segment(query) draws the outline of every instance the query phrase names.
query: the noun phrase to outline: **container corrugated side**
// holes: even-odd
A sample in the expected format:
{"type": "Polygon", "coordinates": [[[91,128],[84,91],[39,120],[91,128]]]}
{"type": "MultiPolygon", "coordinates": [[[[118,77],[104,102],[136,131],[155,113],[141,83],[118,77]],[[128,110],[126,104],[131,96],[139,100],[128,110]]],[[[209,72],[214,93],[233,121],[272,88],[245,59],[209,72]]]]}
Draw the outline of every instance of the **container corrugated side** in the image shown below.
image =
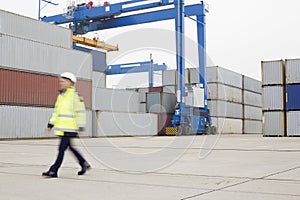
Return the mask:
{"type": "Polygon", "coordinates": [[[0,67],[3,68],[16,69],[25,71],[41,73],[54,74],[58,75],[66,71],[72,72],[79,78],[90,80],[92,79],[92,58],[91,54],[86,53],[71,49],[67,49],[49,45],[42,43],[22,39],[0,34],[0,53],[0,67]]]}
{"type": "Polygon", "coordinates": [[[150,92],[149,91],[149,88],[138,88],[139,98],[139,102],[146,102],[146,93],[150,92]]]}
{"type": "Polygon", "coordinates": [[[0,32],[5,34],[30,40],[36,41],[47,44],[65,48],[72,48],[72,30],[58,26],[53,24],[47,23],[34,19],[19,15],[12,13],[6,11],[0,10],[0,32]]]}
{"type": "Polygon", "coordinates": [[[244,90],[243,93],[243,104],[248,105],[260,107],[262,107],[262,95],[257,93],[252,92],[244,90]]]}
{"type": "Polygon", "coordinates": [[[263,117],[263,135],[266,136],[284,136],[285,134],[285,121],[284,112],[282,111],[274,111],[270,112],[264,112],[263,117]]]}
{"type": "Polygon", "coordinates": [[[219,134],[242,134],[243,132],[243,120],[241,119],[222,118],[220,118],[212,117],[212,125],[216,126],[216,133],[219,134]]]}
{"type": "Polygon", "coordinates": [[[300,136],[300,119],[299,121],[300,117],[300,111],[288,111],[287,114],[287,136],[300,136]]]}
{"type": "Polygon", "coordinates": [[[146,106],[147,112],[152,113],[166,113],[170,114],[175,112],[175,108],[177,99],[175,95],[176,94],[168,93],[154,92],[150,92],[146,94],[146,106]]]}
{"type": "Polygon", "coordinates": [[[214,66],[210,67],[207,67],[206,74],[207,79],[207,83],[220,83],[231,86],[239,88],[242,88],[243,84],[242,75],[238,73],[232,71],[218,66],[214,66]]]}
{"type": "Polygon", "coordinates": [[[208,99],[215,100],[221,100],[238,103],[242,103],[242,89],[233,87],[218,83],[209,83],[207,84],[208,92],[208,99]]]}
{"type": "Polygon", "coordinates": [[[189,71],[190,80],[189,82],[190,84],[199,83],[200,83],[200,75],[199,68],[190,68],[188,69],[189,71]]]}
{"type": "Polygon", "coordinates": [[[300,110],[300,84],[296,84],[292,85],[286,85],[286,109],[289,110],[300,110]]]}
{"type": "Polygon", "coordinates": [[[286,59],[285,64],[286,82],[286,84],[296,84],[300,83],[300,59],[286,59]]]}
{"type": "Polygon", "coordinates": [[[77,50],[89,53],[92,55],[93,60],[92,64],[94,73],[95,72],[105,72],[106,70],[107,65],[106,60],[106,53],[101,51],[96,50],[87,48],[80,46],[75,46],[74,49],[77,50]]]}
{"type": "Polygon", "coordinates": [[[262,78],[262,84],[263,86],[268,85],[283,85],[284,83],[284,61],[282,60],[277,60],[275,61],[263,61],[261,62],[262,78]]]}
{"type": "Polygon", "coordinates": [[[262,120],[262,108],[258,107],[244,105],[244,119],[251,120],[262,120]]]}
{"type": "Polygon", "coordinates": [[[243,129],[244,134],[262,134],[262,121],[250,120],[244,120],[243,128],[244,130],[243,129]]]}
{"type": "Polygon", "coordinates": [[[263,89],[263,110],[283,110],[284,108],[284,97],[283,86],[265,86],[263,89]]]}
{"type": "Polygon", "coordinates": [[[248,77],[244,75],[243,76],[243,89],[249,91],[261,94],[262,92],[262,82],[258,80],[248,77]]]}
{"type": "MultiPolygon", "coordinates": [[[[4,69],[0,69],[0,104],[15,105],[38,106],[49,107],[53,107],[55,103],[58,94],[59,84],[57,76],[52,76],[26,72],[9,70],[4,69]]],[[[79,80],[76,84],[77,90],[83,97],[87,107],[91,109],[91,81],[79,80]]]]}
{"type": "MultiPolygon", "coordinates": [[[[176,82],[177,74],[176,70],[165,70],[163,71],[162,72],[162,84],[163,86],[168,85],[176,85],[176,82]]],[[[185,71],[185,84],[188,84],[189,82],[189,71],[187,68],[185,71]]]]}
{"type": "Polygon", "coordinates": [[[127,113],[109,112],[105,112],[97,111],[97,136],[150,136],[157,135],[158,124],[157,115],[150,113],[127,113]]]}
{"type": "Polygon", "coordinates": [[[3,139],[31,138],[54,137],[53,133],[48,133],[46,130],[47,125],[53,111],[53,108],[35,107],[10,106],[7,105],[1,105],[0,108],[0,138],[3,139]]]}
{"type": "Polygon", "coordinates": [[[105,88],[106,88],[106,74],[102,72],[98,72],[94,71],[92,73],[92,87],[105,88]]]}
{"type": "Polygon", "coordinates": [[[176,92],[176,86],[174,85],[166,85],[164,86],[163,87],[163,92],[169,93],[173,93],[174,95],[176,92]]]}
{"type": "MultiPolygon", "coordinates": [[[[45,138],[54,137],[53,132],[48,133],[46,130],[48,122],[54,110],[53,108],[37,107],[21,106],[17,106],[1,105],[0,108],[0,139],[14,139],[37,138],[45,138]]],[[[85,132],[79,136],[91,136],[92,126],[91,111],[87,111],[87,121],[86,128],[85,132]]]]}
{"type": "Polygon", "coordinates": [[[120,112],[139,112],[139,93],[134,91],[124,90],[120,89],[98,88],[93,88],[93,100],[92,98],[93,104],[93,110],[109,111],[120,112]]]}
{"type": "Polygon", "coordinates": [[[220,117],[233,118],[242,119],[243,117],[243,105],[241,104],[223,101],[215,100],[209,100],[208,103],[208,107],[210,111],[210,115],[214,117],[220,117]]]}

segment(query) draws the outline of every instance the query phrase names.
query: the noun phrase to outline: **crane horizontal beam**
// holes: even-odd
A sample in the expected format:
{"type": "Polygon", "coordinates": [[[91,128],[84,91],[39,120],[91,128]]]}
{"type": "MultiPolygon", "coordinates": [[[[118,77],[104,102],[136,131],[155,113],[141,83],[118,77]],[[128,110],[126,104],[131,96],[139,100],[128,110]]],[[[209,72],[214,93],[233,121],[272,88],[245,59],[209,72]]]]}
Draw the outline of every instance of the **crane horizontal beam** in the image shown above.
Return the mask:
{"type": "Polygon", "coordinates": [[[74,43],[82,44],[88,46],[100,48],[108,51],[119,51],[118,46],[113,46],[115,45],[108,44],[102,41],[100,41],[96,39],[91,39],[84,37],[79,36],[75,36],[73,35],[72,39],[74,43]]]}

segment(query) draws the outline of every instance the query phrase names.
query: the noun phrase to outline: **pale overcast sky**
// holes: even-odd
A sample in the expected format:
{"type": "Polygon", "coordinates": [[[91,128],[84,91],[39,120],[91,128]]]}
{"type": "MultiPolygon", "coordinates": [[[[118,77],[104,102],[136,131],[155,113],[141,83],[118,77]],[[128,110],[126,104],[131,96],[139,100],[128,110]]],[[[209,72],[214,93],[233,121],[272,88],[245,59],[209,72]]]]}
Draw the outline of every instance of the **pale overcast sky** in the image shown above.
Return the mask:
{"type": "MultiPolygon", "coordinates": [[[[300,58],[300,16],[299,12],[300,8],[300,0],[253,0],[249,1],[243,0],[207,0],[205,1],[209,6],[209,12],[206,17],[207,23],[207,54],[211,60],[207,65],[218,65],[257,79],[261,78],[260,62],[263,60],[273,60],[293,58],[300,58]]],[[[37,18],[38,14],[38,0],[18,0],[14,1],[0,0],[1,9],[9,11],[33,18],[37,18]]],[[[64,0],[52,0],[52,2],[59,3],[59,6],[48,5],[41,11],[41,16],[62,13],[68,1],[64,0]]],[[[100,38],[107,40],[114,34],[114,28],[108,32],[99,32],[100,38]]],[[[193,30],[194,27],[190,27],[189,23],[186,23],[186,30],[193,30]]],[[[198,2],[193,0],[187,0],[184,2],[198,2]]],[[[118,0],[113,0],[112,4],[118,0]]],[[[46,4],[42,3],[42,7],[46,4]]],[[[93,2],[100,2],[99,0],[93,2]]]]}

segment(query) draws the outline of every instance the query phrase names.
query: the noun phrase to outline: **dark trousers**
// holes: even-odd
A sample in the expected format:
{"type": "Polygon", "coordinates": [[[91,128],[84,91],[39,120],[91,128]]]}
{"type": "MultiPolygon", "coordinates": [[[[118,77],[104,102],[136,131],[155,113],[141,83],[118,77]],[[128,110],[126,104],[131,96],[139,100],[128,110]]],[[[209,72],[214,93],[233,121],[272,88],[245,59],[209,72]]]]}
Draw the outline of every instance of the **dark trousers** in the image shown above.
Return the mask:
{"type": "Polygon", "coordinates": [[[76,157],[77,158],[80,165],[81,166],[83,166],[86,161],[85,160],[77,150],[73,147],[72,146],[71,141],[72,137],[66,136],[61,136],[60,139],[59,151],[55,163],[51,166],[49,171],[56,172],[56,174],[61,165],[63,161],[64,155],[65,150],[69,147],[69,148],[76,157]]]}

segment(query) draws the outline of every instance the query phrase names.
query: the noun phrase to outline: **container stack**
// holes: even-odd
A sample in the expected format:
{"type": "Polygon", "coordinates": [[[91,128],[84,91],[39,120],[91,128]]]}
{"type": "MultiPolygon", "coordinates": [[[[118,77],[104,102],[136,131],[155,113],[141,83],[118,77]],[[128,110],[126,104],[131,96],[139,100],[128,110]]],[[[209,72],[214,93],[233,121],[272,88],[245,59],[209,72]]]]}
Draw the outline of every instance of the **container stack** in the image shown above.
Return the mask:
{"type": "Polygon", "coordinates": [[[278,60],[276,61],[262,61],[261,65],[262,71],[263,107],[263,136],[286,136],[285,115],[285,72],[285,65],[283,60],[278,60]]]}
{"type": "Polygon", "coordinates": [[[215,125],[217,129],[217,133],[228,133],[243,134],[243,98],[242,93],[243,83],[243,79],[242,75],[237,73],[218,66],[214,66],[212,67],[208,67],[206,72],[207,74],[208,101],[208,107],[209,107],[213,125],[215,125]]]}
{"type": "Polygon", "coordinates": [[[288,59],[285,61],[286,87],[286,114],[287,136],[300,136],[300,130],[299,132],[300,122],[300,92],[299,94],[300,88],[300,59],[288,59]]]}
{"type": "Polygon", "coordinates": [[[243,128],[243,133],[246,134],[262,134],[262,92],[261,81],[259,81],[243,75],[243,128]]]}
{"type": "MultiPolygon", "coordinates": [[[[6,11],[0,10],[0,76],[0,116],[1,120],[0,125],[1,138],[22,138],[49,137],[53,135],[45,131],[48,121],[53,111],[53,107],[58,93],[58,77],[62,72],[67,71],[74,73],[78,77],[78,81],[76,85],[79,93],[84,97],[86,105],[88,109],[88,122],[90,122],[92,102],[91,96],[92,88],[92,58],[90,54],[77,51],[72,49],[72,34],[71,30],[36,20],[11,13],[6,11]]],[[[87,134],[91,133],[91,123],[87,125],[87,134]]]]}

